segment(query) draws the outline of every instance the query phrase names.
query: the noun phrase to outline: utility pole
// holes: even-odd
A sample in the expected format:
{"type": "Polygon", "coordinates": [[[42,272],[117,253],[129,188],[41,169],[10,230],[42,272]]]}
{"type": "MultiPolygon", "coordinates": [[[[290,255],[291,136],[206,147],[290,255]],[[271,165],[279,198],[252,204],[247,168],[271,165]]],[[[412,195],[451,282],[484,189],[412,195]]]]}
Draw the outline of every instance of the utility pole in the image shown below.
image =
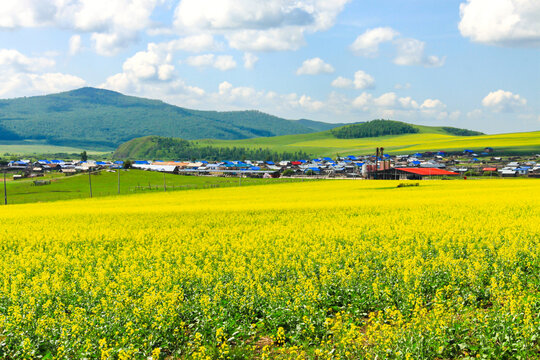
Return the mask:
{"type": "Polygon", "coordinates": [[[89,180],[90,197],[91,199],[92,197],[92,189],[91,176],[91,172],[90,168],[88,168],[89,180]]]}
{"type": "Polygon", "coordinates": [[[120,168],[117,169],[118,181],[118,194],[120,194],[120,168]]]}
{"type": "Polygon", "coordinates": [[[5,168],[3,174],[4,190],[4,204],[7,205],[7,195],[6,178],[6,172],[5,168]]]}
{"type": "Polygon", "coordinates": [[[167,191],[166,178],[166,174],[164,171],[163,175],[164,185],[164,191],[167,191]]]}

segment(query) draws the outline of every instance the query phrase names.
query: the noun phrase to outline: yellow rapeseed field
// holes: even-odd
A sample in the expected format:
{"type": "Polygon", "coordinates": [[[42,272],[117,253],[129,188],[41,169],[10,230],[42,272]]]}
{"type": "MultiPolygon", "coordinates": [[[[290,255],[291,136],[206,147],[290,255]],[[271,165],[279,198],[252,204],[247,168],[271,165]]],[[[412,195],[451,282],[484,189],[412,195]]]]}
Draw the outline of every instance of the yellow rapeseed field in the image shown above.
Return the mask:
{"type": "Polygon", "coordinates": [[[0,207],[0,358],[5,359],[121,359],[310,358],[315,359],[406,358],[538,358],[540,354],[540,182],[533,179],[424,181],[417,187],[397,187],[398,181],[328,181],[178,192],[0,207]]]}

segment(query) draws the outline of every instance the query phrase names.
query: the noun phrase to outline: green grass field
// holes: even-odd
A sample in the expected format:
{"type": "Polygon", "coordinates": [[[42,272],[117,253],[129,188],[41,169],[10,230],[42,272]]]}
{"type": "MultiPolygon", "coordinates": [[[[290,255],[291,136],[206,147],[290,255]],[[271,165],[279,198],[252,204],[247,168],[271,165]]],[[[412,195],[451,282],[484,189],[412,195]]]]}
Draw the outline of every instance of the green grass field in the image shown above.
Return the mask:
{"type": "Polygon", "coordinates": [[[420,132],[415,134],[381,136],[381,137],[353,139],[338,139],[333,136],[330,131],[308,134],[238,140],[233,141],[217,140],[199,140],[198,143],[202,145],[248,147],[265,147],[278,151],[297,151],[301,150],[316,156],[324,156],[347,155],[352,154],[356,155],[371,154],[376,147],[384,147],[386,152],[394,154],[409,153],[420,151],[461,151],[465,149],[472,149],[479,152],[486,147],[493,147],[497,153],[540,153],[540,131],[519,133],[473,136],[457,136],[445,134],[441,127],[415,126],[419,128],[420,132]]]}
{"type": "MultiPolygon", "coordinates": [[[[199,189],[221,187],[227,187],[269,184],[274,183],[299,181],[288,179],[270,179],[238,178],[232,177],[190,176],[167,174],[130,169],[129,171],[120,170],[120,195],[150,192],[163,192],[165,182],[168,191],[199,189]]],[[[90,196],[89,178],[87,173],[68,176],[57,173],[52,173],[42,177],[29,179],[13,180],[7,181],[8,204],[16,204],[87,198],[90,196]],[[34,180],[51,180],[50,185],[34,185],[34,180]]],[[[101,171],[98,175],[92,175],[92,189],[93,197],[113,196],[118,194],[118,176],[116,172],[101,171]]],[[[1,188],[2,197],[1,201],[3,205],[3,188],[1,188]]]]}
{"type": "Polygon", "coordinates": [[[7,154],[14,155],[35,155],[58,154],[64,153],[67,154],[80,154],[81,152],[86,150],[89,155],[102,155],[109,152],[84,149],[72,147],[51,145],[40,141],[29,140],[15,141],[10,141],[2,140],[0,143],[0,156],[7,154]]]}

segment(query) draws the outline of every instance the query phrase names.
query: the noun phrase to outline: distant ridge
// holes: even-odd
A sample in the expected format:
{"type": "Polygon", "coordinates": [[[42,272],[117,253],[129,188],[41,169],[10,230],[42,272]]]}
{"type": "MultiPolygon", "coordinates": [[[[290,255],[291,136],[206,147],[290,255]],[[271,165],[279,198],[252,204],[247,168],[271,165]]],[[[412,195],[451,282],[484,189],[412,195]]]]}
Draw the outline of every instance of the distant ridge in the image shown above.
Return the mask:
{"type": "Polygon", "coordinates": [[[111,149],[134,138],[151,135],[178,137],[186,139],[212,139],[229,140],[311,133],[331,129],[345,124],[332,124],[304,119],[300,120],[288,120],[257,111],[238,111],[226,112],[193,110],[167,104],[161,101],[129,96],[114,91],[85,87],[76,90],[49,95],[0,100],[0,140],[16,140],[25,139],[46,140],[48,144],[81,147],[111,149]]]}

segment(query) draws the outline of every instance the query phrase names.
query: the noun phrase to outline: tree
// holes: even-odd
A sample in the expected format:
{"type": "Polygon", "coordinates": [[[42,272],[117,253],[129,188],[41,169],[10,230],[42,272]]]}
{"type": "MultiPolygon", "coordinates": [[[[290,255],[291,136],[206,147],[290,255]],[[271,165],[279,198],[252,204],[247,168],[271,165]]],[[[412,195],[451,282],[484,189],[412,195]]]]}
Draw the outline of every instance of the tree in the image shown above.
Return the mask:
{"type": "Polygon", "coordinates": [[[86,151],[84,151],[80,154],[81,160],[82,161],[86,161],[88,160],[88,156],[86,151]]]}

